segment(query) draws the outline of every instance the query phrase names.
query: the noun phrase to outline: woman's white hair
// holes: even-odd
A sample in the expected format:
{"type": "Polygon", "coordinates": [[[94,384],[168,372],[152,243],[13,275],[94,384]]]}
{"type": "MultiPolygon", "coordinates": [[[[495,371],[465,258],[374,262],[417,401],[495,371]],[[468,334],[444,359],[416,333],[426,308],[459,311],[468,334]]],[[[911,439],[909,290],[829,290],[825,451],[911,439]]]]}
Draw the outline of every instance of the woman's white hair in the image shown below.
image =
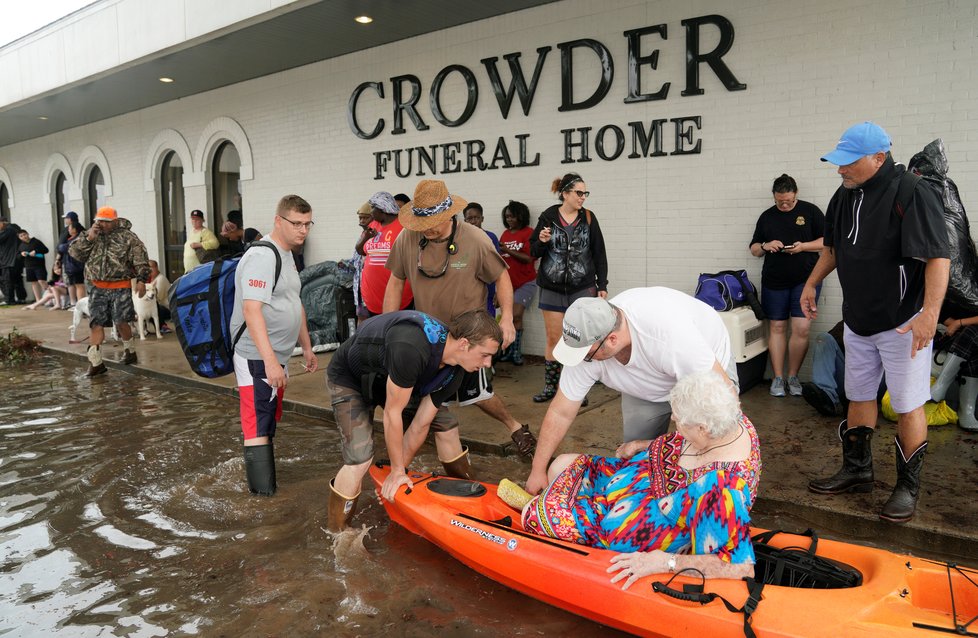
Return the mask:
{"type": "Polygon", "coordinates": [[[671,392],[669,398],[673,415],[676,421],[685,425],[700,425],[704,427],[708,436],[715,439],[721,438],[735,430],[739,425],[741,411],[739,401],[728,382],[717,372],[713,369],[689,375],[679,380],[671,392]]]}

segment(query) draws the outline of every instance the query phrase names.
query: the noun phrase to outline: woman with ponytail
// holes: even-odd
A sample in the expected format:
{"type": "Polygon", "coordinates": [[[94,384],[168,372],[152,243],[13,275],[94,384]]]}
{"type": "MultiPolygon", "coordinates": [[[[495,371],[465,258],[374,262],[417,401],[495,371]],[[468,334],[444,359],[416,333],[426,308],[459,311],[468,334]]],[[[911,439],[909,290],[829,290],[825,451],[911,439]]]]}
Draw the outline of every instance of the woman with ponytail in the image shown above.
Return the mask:
{"type": "Polygon", "coordinates": [[[607,297],[608,271],[604,240],[596,216],[583,205],[590,194],[582,177],[576,173],[569,173],[552,181],[551,190],[561,202],[546,209],[541,215],[532,236],[531,255],[541,259],[536,282],[540,289],[539,306],[543,314],[547,338],[545,357],[545,384],[543,390],[532,398],[536,402],[549,401],[557,393],[562,365],[553,358],[553,349],[561,335],[563,317],[567,307],[580,297],[607,297]]]}

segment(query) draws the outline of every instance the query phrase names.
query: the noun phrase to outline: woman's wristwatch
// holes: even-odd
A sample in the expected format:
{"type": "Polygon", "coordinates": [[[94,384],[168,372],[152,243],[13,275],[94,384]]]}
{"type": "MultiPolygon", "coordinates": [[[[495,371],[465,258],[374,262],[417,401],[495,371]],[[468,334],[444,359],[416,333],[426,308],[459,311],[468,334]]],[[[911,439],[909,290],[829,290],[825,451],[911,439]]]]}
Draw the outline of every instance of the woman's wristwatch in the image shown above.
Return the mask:
{"type": "Polygon", "coordinates": [[[669,559],[667,563],[667,566],[669,573],[675,573],[677,566],[677,558],[674,553],[669,559]]]}

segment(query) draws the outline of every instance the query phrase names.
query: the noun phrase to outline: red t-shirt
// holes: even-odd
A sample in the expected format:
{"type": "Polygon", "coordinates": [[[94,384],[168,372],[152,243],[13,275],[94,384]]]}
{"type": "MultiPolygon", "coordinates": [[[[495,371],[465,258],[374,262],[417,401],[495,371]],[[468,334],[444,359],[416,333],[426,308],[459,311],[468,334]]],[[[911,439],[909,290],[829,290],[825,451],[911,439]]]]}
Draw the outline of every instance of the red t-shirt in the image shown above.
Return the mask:
{"type": "MultiPolygon", "coordinates": [[[[364,244],[365,257],[361,277],[361,297],[365,306],[372,314],[380,314],[383,309],[383,303],[386,287],[391,274],[386,265],[387,260],[394,242],[403,229],[398,219],[396,219],[386,226],[382,226],[379,221],[374,221],[368,226],[377,231],[376,235],[364,244]]],[[[412,302],[413,295],[409,284],[406,280],[400,309],[404,309],[412,302]]]]}
{"type": "MultiPolygon", "coordinates": [[[[523,263],[503,253],[503,258],[509,268],[509,274],[514,291],[525,284],[536,279],[536,273],[534,261],[523,263]]],[[[500,244],[511,250],[518,251],[530,255],[530,240],[533,230],[533,226],[527,226],[517,231],[505,230],[499,238],[500,244]]]]}

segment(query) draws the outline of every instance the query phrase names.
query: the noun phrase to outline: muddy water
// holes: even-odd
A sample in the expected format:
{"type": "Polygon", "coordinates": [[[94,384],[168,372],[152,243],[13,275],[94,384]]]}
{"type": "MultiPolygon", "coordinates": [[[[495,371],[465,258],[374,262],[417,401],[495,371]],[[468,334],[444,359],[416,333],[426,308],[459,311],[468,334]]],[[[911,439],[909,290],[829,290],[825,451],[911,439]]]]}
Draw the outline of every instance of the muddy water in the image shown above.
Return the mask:
{"type": "MultiPolygon", "coordinates": [[[[327,482],[337,468],[338,435],[322,421],[285,414],[276,443],[279,493],[272,499],[250,496],[245,485],[236,403],[232,399],[114,371],[93,381],[82,378],[82,366],[53,357],[26,366],[0,369],[9,380],[0,397],[0,636],[379,636],[468,636],[619,635],[612,631],[522,596],[479,576],[433,546],[389,522],[380,504],[364,498],[354,522],[361,529],[334,536],[324,530],[327,482]]],[[[514,460],[476,456],[475,466],[487,477],[525,476],[526,466],[514,460]]],[[[435,469],[437,458],[425,449],[418,465],[435,469]]]]}

